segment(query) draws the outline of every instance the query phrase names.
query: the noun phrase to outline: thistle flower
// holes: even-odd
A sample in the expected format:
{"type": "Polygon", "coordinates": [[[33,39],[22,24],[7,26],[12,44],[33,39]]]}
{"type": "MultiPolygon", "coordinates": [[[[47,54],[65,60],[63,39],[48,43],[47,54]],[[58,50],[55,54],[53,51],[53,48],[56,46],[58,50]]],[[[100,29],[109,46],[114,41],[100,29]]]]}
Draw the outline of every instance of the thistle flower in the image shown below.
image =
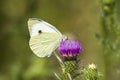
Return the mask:
{"type": "Polygon", "coordinates": [[[78,55],[82,50],[82,47],[78,40],[65,40],[60,42],[60,46],[59,46],[58,50],[62,56],[67,57],[74,57],[78,55]]]}
{"type": "Polygon", "coordinates": [[[77,57],[78,54],[82,51],[82,47],[79,41],[77,40],[64,40],[60,42],[60,46],[59,46],[58,50],[63,57],[64,57],[64,61],[62,65],[61,64],[63,73],[64,74],[66,79],[64,80],[69,80],[66,78],[66,74],[70,74],[72,76],[68,78],[71,80],[70,78],[74,79],[78,76],[78,72],[77,72],[79,68],[77,57]]]}

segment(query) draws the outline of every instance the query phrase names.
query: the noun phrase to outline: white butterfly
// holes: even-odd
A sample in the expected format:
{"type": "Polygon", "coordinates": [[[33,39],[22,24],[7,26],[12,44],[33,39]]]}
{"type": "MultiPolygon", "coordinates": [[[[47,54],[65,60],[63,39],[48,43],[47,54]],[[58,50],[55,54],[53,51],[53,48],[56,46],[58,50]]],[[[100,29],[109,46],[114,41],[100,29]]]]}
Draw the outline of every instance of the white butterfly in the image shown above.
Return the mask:
{"type": "Polygon", "coordinates": [[[30,47],[35,54],[40,57],[50,56],[55,49],[59,46],[59,44],[63,37],[60,31],[58,31],[55,27],[48,23],[42,20],[35,18],[30,18],[28,21],[28,26],[30,34],[30,39],[29,43],[30,47]]]}

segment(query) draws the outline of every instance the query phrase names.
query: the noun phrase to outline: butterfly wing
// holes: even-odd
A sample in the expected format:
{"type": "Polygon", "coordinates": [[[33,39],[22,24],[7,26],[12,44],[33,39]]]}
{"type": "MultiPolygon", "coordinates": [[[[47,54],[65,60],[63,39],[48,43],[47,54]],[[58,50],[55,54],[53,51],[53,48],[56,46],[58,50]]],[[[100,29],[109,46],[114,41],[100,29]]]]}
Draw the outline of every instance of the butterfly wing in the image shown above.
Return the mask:
{"type": "Polygon", "coordinates": [[[57,48],[62,37],[62,34],[53,26],[43,21],[39,21],[35,19],[36,20],[32,20],[28,21],[29,28],[31,39],[30,37],[30,41],[29,43],[30,47],[35,54],[40,57],[50,56],[55,49],[57,48]],[[31,22],[29,21],[32,21],[33,25],[29,23],[31,22]],[[39,30],[41,30],[41,33],[39,33],[39,30]]]}

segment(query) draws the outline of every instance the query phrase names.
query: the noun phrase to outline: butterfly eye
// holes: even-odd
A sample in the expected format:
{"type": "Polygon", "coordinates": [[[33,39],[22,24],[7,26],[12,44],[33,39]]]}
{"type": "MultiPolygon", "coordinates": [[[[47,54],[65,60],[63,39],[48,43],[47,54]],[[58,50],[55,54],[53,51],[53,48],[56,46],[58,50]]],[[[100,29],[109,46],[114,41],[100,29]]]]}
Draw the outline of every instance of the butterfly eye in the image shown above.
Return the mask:
{"type": "Polygon", "coordinates": [[[39,34],[43,32],[41,31],[40,29],[38,32],[39,34]]]}

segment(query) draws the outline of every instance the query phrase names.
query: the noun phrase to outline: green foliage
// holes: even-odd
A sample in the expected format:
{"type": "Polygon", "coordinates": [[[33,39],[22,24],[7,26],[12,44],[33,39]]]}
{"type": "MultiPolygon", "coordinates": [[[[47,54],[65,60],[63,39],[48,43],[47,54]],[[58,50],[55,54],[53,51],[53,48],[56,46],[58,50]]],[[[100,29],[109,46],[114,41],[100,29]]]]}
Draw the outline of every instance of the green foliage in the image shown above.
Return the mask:
{"type": "Polygon", "coordinates": [[[104,51],[105,55],[104,53],[105,58],[106,70],[106,74],[107,76],[111,76],[114,78],[107,77],[108,80],[118,80],[120,77],[118,75],[120,74],[116,72],[118,71],[116,70],[120,69],[116,66],[120,65],[117,61],[119,58],[120,60],[120,57],[117,56],[120,56],[119,52],[120,53],[119,47],[120,49],[120,30],[118,22],[116,18],[116,6],[117,0],[102,0],[101,6],[103,11],[102,22],[102,26],[103,26],[105,31],[103,32],[105,32],[105,36],[103,37],[101,37],[103,45],[104,45],[104,51]],[[117,67],[113,69],[112,69],[114,65],[115,66],[117,67]],[[116,73],[115,75],[113,74],[116,73]]]}

